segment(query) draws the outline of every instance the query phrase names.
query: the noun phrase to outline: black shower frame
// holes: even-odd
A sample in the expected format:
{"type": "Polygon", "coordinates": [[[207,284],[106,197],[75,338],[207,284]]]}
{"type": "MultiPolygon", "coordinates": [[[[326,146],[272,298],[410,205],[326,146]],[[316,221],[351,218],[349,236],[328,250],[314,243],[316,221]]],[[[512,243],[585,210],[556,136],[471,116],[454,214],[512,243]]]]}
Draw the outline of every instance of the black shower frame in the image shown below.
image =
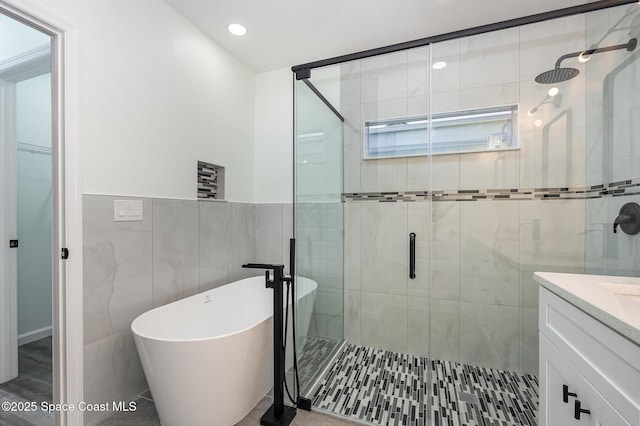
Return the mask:
{"type": "Polygon", "coordinates": [[[435,43],[496,31],[555,19],[609,8],[638,2],[638,0],[602,0],[594,2],[555,10],[513,19],[498,22],[470,28],[386,46],[334,57],[298,65],[292,66],[291,70],[295,75],[296,80],[306,80],[310,78],[312,69],[334,65],[342,63],[425,46],[435,43]]]}

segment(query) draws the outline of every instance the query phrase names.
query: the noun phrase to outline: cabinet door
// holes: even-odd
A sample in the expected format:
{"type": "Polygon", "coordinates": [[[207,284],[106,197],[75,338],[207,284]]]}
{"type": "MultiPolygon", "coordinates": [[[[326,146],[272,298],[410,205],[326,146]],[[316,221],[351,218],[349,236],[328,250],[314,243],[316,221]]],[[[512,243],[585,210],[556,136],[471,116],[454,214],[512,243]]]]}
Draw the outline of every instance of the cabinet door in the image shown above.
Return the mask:
{"type": "Polygon", "coordinates": [[[575,397],[567,394],[567,402],[564,402],[564,386],[567,386],[567,393],[577,394],[577,386],[581,379],[580,375],[542,334],[540,334],[540,404],[540,416],[541,426],[568,426],[586,424],[574,419],[573,413],[575,397]]]}
{"type": "Polygon", "coordinates": [[[586,425],[609,426],[628,426],[630,425],[611,405],[584,377],[578,385],[577,396],[575,403],[580,403],[580,408],[589,410],[590,414],[580,414],[580,424],[586,425]]]}
{"type": "Polygon", "coordinates": [[[540,370],[541,374],[540,401],[540,416],[541,426],[576,426],[580,425],[589,426],[626,426],[630,425],[609,403],[573,366],[544,336],[540,333],[540,370]],[[576,405],[579,401],[580,409],[590,411],[580,413],[580,419],[576,419],[576,405]],[[565,399],[565,385],[567,394],[565,399]]]}

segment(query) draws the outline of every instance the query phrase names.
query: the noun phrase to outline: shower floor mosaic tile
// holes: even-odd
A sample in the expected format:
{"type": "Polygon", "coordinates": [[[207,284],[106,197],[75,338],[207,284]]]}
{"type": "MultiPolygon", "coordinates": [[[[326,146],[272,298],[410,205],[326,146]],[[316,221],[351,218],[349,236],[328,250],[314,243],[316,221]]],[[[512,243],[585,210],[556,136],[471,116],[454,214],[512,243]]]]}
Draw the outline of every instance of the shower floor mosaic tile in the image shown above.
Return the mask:
{"type": "Polygon", "coordinates": [[[538,380],[535,376],[438,360],[434,360],[349,344],[345,346],[312,395],[314,407],[356,420],[381,425],[442,426],[511,426],[520,425],[537,426],[536,417],[538,406],[538,380]]]}
{"type": "MultiPolygon", "coordinates": [[[[326,366],[328,362],[341,345],[341,341],[315,337],[307,337],[300,351],[300,355],[298,360],[298,364],[300,383],[310,387],[326,366]]],[[[307,390],[302,389],[303,393],[307,390]]]]}

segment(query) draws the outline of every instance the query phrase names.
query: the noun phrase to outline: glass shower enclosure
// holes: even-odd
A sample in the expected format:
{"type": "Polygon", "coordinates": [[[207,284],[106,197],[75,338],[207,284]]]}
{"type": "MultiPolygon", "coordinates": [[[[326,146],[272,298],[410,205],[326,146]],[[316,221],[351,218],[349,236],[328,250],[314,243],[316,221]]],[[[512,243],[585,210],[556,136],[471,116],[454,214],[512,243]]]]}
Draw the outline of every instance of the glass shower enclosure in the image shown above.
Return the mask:
{"type": "Polygon", "coordinates": [[[299,304],[297,316],[299,325],[297,332],[300,382],[301,394],[309,392],[320,372],[325,368],[344,339],[344,312],[343,245],[344,235],[342,195],[343,141],[343,117],[333,109],[330,103],[312,83],[306,80],[295,81],[296,107],[295,133],[297,142],[294,150],[295,162],[295,183],[294,224],[296,243],[296,275],[313,280],[318,285],[312,297],[299,304]]]}
{"type": "Polygon", "coordinates": [[[372,424],[480,424],[489,421],[536,425],[538,373],[538,287],[532,276],[538,271],[640,276],[640,245],[632,237],[611,231],[621,205],[640,198],[639,152],[633,144],[640,132],[637,100],[640,50],[631,41],[640,35],[640,5],[632,3],[436,42],[423,46],[312,69],[310,79],[295,80],[295,233],[297,240],[297,273],[318,282],[314,307],[306,311],[310,326],[299,333],[303,394],[313,399],[314,407],[372,424]],[[561,79],[555,69],[574,68],[561,79]],[[625,48],[599,50],[624,44],[625,48]]]}

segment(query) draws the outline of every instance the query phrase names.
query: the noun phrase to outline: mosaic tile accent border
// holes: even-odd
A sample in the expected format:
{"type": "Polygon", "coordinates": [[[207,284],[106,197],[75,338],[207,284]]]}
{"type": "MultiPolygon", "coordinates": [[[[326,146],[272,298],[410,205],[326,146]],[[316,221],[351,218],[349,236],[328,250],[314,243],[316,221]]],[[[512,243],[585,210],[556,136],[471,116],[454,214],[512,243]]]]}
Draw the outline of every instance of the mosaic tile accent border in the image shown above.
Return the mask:
{"type": "Polygon", "coordinates": [[[635,179],[632,179],[605,184],[593,186],[590,187],[590,194],[596,195],[587,198],[598,198],[609,195],[614,197],[619,196],[636,195],[640,195],[640,178],[635,179]]]}
{"type": "Polygon", "coordinates": [[[505,371],[419,357],[348,344],[343,349],[336,361],[313,393],[312,400],[315,407],[333,412],[352,419],[380,425],[405,425],[418,426],[435,425],[495,426],[537,425],[536,417],[538,409],[538,379],[533,375],[505,371]]]}
{"type": "Polygon", "coordinates": [[[197,166],[197,199],[213,199],[224,200],[224,188],[225,168],[221,166],[201,161],[198,161],[197,166]]]}
{"type": "MultiPolygon", "coordinates": [[[[495,189],[447,190],[433,190],[432,201],[463,201],[496,200],[506,201],[513,200],[555,200],[600,198],[608,196],[615,196],[640,195],[640,178],[623,181],[585,187],[541,188],[495,189]]],[[[429,191],[406,191],[402,192],[342,193],[342,202],[405,202],[428,201],[431,194],[429,191]]]]}

